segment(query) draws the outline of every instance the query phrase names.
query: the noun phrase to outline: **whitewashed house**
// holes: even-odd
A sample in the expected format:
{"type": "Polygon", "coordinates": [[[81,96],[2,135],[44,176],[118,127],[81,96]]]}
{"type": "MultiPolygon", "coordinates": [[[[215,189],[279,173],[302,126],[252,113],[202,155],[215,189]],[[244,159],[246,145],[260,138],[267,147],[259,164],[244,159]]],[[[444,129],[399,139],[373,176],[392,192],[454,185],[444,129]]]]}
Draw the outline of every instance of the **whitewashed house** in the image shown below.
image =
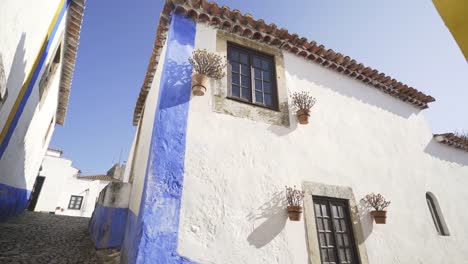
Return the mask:
{"type": "MultiPolygon", "coordinates": [[[[423,112],[434,98],[341,54],[271,24],[212,2],[192,0],[167,0],[162,13],[146,75],[134,112],[134,124],[138,127],[127,164],[124,180],[132,184],[125,230],[119,230],[123,234],[122,255],[123,263],[361,263],[426,263],[464,263],[468,258],[468,214],[463,209],[468,197],[468,143],[466,139],[452,134],[433,135],[423,112]],[[204,96],[193,96],[191,92],[192,68],[187,60],[195,49],[203,49],[228,57],[227,76],[218,81],[212,81],[204,96]],[[296,91],[309,91],[317,100],[308,125],[299,125],[289,96],[296,91]],[[296,185],[305,191],[303,219],[299,222],[289,221],[286,208],[285,185],[296,185]],[[390,202],[386,224],[375,224],[362,198],[373,192],[383,194],[390,202]],[[264,78],[260,85],[254,79],[259,70],[264,78]],[[247,92],[239,93],[239,86],[247,92]]],[[[122,222],[123,215],[110,218],[103,213],[118,209],[102,206],[96,210],[94,222],[111,227],[113,221],[122,222]]]]}
{"type": "Polygon", "coordinates": [[[99,194],[109,183],[119,181],[112,174],[83,176],[77,168],[73,167],[71,160],[62,157],[63,152],[59,150],[48,149],[41,166],[37,183],[32,191],[30,200],[28,206],[29,211],[44,212],[72,216],[91,217],[99,194]]]}
{"type": "Polygon", "coordinates": [[[26,206],[42,161],[47,149],[56,124],[63,125],[65,120],[79,38],[84,7],[84,0],[55,0],[25,1],[7,0],[1,2],[0,15],[0,222],[10,216],[21,212],[26,206]]]}

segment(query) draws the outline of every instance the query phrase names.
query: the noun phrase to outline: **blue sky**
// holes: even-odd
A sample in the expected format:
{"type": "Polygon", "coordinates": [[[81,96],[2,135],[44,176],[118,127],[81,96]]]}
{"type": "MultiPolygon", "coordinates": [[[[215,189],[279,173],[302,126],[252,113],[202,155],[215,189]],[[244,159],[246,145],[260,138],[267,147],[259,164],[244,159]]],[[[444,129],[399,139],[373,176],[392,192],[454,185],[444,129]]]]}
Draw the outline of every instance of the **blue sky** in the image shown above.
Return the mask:
{"type": "MultiPolygon", "coordinates": [[[[436,98],[425,112],[433,133],[468,130],[468,64],[430,0],[387,0],[383,1],[367,0],[346,1],[340,0],[258,0],[254,1],[240,0],[219,0],[218,4],[236,8],[268,23],[272,23],[315,41],[379,70],[436,98]]],[[[66,157],[73,160],[74,166],[86,173],[104,173],[120,156],[122,161],[126,160],[135,131],[132,125],[133,109],[142,83],[153,44],[159,14],[163,5],[164,0],[142,0],[138,1],[116,0],[87,1],[66,123],[56,128],[51,147],[62,149],[66,157]]]]}

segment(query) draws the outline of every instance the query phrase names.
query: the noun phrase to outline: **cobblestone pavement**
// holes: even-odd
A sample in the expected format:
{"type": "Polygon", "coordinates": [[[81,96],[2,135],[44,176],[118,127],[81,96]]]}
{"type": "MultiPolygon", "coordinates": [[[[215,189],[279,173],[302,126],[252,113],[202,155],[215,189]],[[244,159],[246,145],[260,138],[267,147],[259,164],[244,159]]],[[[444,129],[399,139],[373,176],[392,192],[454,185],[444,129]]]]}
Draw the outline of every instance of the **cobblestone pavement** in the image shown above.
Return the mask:
{"type": "Polygon", "coordinates": [[[87,263],[85,264],[97,263],[96,252],[87,229],[89,218],[75,217],[29,212],[28,211],[19,216],[10,218],[7,222],[0,223],[0,264],[7,263],[19,263],[23,264],[36,263],[58,264],[87,263]]]}

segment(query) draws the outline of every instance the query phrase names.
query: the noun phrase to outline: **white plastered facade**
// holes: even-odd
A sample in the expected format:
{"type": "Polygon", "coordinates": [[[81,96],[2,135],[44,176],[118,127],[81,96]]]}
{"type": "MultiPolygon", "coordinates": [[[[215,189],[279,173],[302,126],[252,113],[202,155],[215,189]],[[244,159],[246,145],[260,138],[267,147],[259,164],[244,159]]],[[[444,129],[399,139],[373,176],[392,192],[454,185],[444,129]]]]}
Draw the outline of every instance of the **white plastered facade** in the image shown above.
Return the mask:
{"type": "MultiPolygon", "coordinates": [[[[277,125],[261,117],[243,116],[230,110],[222,113],[216,109],[217,92],[227,89],[225,79],[213,82],[204,97],[191,97],[188,121],[184,185],[180,222],[178,251],[181,255],[202,263],[310,263],[312,259],[311,246],[307,243],[306,220],[292,222],[288,220],[284,202],[284,185],[301,185],[310,182],[343,187],[351,190],[359,209],[366,194],[373,192],[381,193],[392,202],[388,210],[387,225],[376,225],[366,210],[357,211],[361,227],[358,244],[359,250],[365,250],[369,260],[362,259],[362,263],[456,263],[468,259],[468,227],[468,213],[463,213],[464,201],[468,200],[468,154],[439,144],[432,139],[432,133],[423,112],[409,104],[383,93],[372,87],[289,53],[282,51],[282,57],[284,73],[279,73],[278,89],[285,89],[288,96],[295,91],[307,91],[317,98],[317,104],[312,110],[309,125],[298,125],[292,109],[289,114],[290,126],[277,125]],[[436,195],[451,235],[442,237],[437,233],[426,203],[425,194],[429,191],[436,195]]],[[[227,50],[221,50],[217,30],[198,23],[195,49],[203,49],[225,55],[227,50]]],[[[238,113],[258,112],[254,106],[238,103],[238,108],[252,108],[238,113]]],[[[241,45],[250,41],[240,40],[241,45]]],[[[316,230],[308,230],[314,235],[316,230]]]]}
{"type": "MultiPolygon", "coordinates": [[[[44,158],[40,175],[45,177],[44,182],[35,207],[34,211],[41,212],[52,212],[56,214],[86,217],[91,217],[98,197],[101,190],[105,188],[109,181],[94,180],[80,179],[76,177],[79,175],[79,170],[73,167],[71,160],[58,156],[48,154],[44,158]],[[68,208],[69,203],[72,195],[84,197],[80,209],[72,209],[68,208]]],[[[52,152],[49,149],[48,153],[52,152]]]]}
{"type": "MultiPolygon", "coordinates": [[[[55,36],[51,41],[50,48],[44,64],[40,71],[35,84],[7,147],[0,161],[0,183],[18,188],[31,190],[53,133],[55,122],[55,116],[57,107],[62,59],[55,73],[49,83],[49,87],[42,104],[39,107],[39,83],[47,65],[53,58],[58,47],[63,41],[63,34],[65,26],[66,11],[59,23],[55,36]]],[[[60,0],[46,1],[18,1],[8,0],[3,2],[0,11],[0,51],[3,61],[7,83],[7,98],[0,106],[0,128],[3,128],[17,98],[21,88],[33,66],[49,27],[60,4],[60,0]]],[[[63,43],[61,51],[63,52],[63,43]]]]}

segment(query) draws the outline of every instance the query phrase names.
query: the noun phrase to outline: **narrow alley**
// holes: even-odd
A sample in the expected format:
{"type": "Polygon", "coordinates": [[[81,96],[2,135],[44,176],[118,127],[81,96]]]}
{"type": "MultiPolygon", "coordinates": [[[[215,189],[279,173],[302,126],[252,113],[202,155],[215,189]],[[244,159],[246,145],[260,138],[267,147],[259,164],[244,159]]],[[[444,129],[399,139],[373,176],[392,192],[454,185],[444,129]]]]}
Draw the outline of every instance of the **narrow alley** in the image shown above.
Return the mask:
{"type": "Polygon", "coordinates": [[[89,218],[64,216],[51,214],[37,213],[27,211],[17,217],[12,217],[7,221],[0,224],[0,263],[57,263],[61,264],[70,263],[98,263],[95,250],[87,229],[89,218]]]}

